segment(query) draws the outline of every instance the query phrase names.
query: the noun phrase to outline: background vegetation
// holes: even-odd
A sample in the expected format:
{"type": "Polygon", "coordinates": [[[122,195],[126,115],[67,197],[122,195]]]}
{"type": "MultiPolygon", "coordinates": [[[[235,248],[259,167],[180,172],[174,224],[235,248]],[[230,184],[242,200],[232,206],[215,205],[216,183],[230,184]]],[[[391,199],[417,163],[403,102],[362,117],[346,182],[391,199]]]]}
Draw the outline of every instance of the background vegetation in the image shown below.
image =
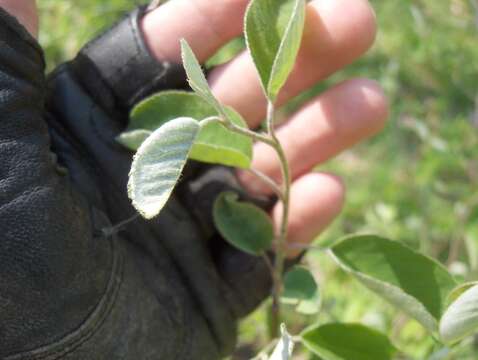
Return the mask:
{"type": "MultiPolygon", "coordinates": [[[[371,141],[339,156],[320,170],[338,172],[348,185],[348,201],[343,214],[328,231],[317,239],[317,245],[323,247],[352,232],[374,232],[402,242],[440,260],[460,279],[478,280],[478,9],[474,0],[371,0],[376,10],[380,29],[376,44],[366,57],[298,99],[291,107],[343,78],[353,76],[370,77],[379,81],[385,88],[390,100],[392,112],[386,131],[371,141]]],[[[311,251],[307,259],[321,285],[323,308],[318,316],[320,322],[335,321],[360,322],[374,327],[388,334],[397,346],[414,359],[477,359],[478,343],[471,339],[447,355],[434,353],[438,348],[433,340],[416,322],[397,312],[342,271],[329,258],[325,251],[311,251]]],[[[83,43],[141,1],[131,0],[92,0],[72,1],[40,0],[42,27],[41,42],[46,51],[49,69],[73,56],[83,43]]],[[[244,360],[267,342],[267,323],[264,310],[260,309],[242,324],[241,348],[235,358],[244,360]]],[[[295,323],[309,324],[314,320],[305,318],[295,323]]],[[[297,358],[312,359],[306,353],[297,358]]],[[[299,327],[290,332],[299,332],[299,327]]]]}

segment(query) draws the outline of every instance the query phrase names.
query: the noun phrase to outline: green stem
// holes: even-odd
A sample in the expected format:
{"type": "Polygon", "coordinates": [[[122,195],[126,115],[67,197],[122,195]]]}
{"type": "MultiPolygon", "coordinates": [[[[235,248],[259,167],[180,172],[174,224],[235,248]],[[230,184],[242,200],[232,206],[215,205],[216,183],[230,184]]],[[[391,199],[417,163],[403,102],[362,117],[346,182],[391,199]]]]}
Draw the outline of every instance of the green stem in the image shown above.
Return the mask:
{"type": "Polygon", "coordinates": [[[237,133],[247,136],[251,137],[253,140],[262,142],[274,147],[275,144],[274,141],[267,136],[263,134],[252,131],[251,130],[240,127],[232,123],[228,122],[227,122],[223,124],[230,130],[237,133]]]}
{"type": "Polygon", "coordinates": [[[276,244],[274,270],[272,276],[273,280],[272,307],[272,324],[274,335],[278,335],[281,314],[280,313],[280,296],[282,292],[283,284],[283,276],[287,247],[287,236],[290,201],[290,193],[291,181],[289,165],[283,148],[275,133],[274,122],[274,116],[275,110],[273,102],[269,101],[267,111],[267,124],[268,134],[274,142],[273,147],[277,153],[280,163],[282,175],[282,185],[283,189],[282,204],[282,215],[279,233],[276,244]]]}
{"type": "MultiPolygon", "coordinates": [[[[240,127],[231,122],[222,107],[219,108],[220,117],[216,118],[228,129],[234,132],[251,138],[269,145],[276,151],[279,159],[282,175],[282,190],[269,177],[260,177],[264,180],[278,193],[283,206],[279,233],[276,242],[275,255],[275,259],[271,273],[273,282],[272,297],[272,312],[271,316],[272,328],[272,338],[277,337],[279,333],[280,317],[280,296],[282,292],[283,284],[283,275],[287,249],[287,236],[290,200],[290,196],[291,178],[289,165],[283,148],[279,140],[276,135],[274,126],[275,108],[273,101],[268,101],[267,112],[267,134],[257,133],[248,129],[240,127]]],[[[206,121],[212,121],[211,117],[206,121]]]]}
{"type": "Polygon", "coordinates": [[[274,182],[274,180],[265,174],[261,172],[251,168],[246,170],[248,171],[255,176],[265,184],[271,188],[281,201],[283,201],[283,195],[284,195],[281,188],[274,182]]]}
{"type": "Polygon", "coordinates": [[[207,123],[217,121],[219,122],[229,130],[236,133],[249,137],[256,141],[262,142],[267,144],[270,146],[274,147],[275,143],[270,137],[264,134],[252,131],[248,129],[240,127],[231,122],[228,118],[225,112],[221,112],[219,116],[215,116],[207,118],[201,121],[201,123],[207,123]]]}

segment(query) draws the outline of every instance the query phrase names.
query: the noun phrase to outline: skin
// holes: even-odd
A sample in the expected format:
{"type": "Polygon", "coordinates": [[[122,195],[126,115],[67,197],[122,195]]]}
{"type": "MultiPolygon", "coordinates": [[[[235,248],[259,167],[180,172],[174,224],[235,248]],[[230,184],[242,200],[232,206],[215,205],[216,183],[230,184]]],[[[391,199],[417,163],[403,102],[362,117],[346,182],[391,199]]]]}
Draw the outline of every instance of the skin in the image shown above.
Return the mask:
{"type": "MultiPolygon", "coordinates": [[[[350,79],[335,86],[310,101],[295,113],[278,131],[278,135],[285,148],[293,177],[289,231],[289,243],[308,244],[330,224],[341,211],[345,196],[345,188],[340,178],[331,174],[312,171],[316,165],[321,164],[346,149],[380,131],[383,127],[388,116],[388,103],[379,84],[367,79],[350,79]]],[[[296,66],[280,96],[280,103],[284,102],[351,63],[364,54],[373,44],[376,32],[375,14],[367,0],[315,0],[308,3],[305,32],[296,66]]],[[[249,0],[172,0],[145,16],[142,25],[146,40],[152,52],[158,59],[180,62],[179,39],[186,38],[200,60],[204,61],[229,40],[241,34],[243,30],[243,17],[249,0]]],[[[213,70],[208,77],[214,93],[223,103],[235,107],[245,118],[253,129],[265,115],[265,101],[256,71],[248,54],[244,52],[228,63],[213,70]]],[[[0,0],[0,5],[16,17],[36,37],[38,29],[38,19],[34,0],[0,0]]],[[[253,167],[275,179],[280,179],[280,169],[275,155],[265,144],[255,144],[253,167]]],[[[271,192],[247,172],[238,172],[244,186],[252,192],[266,194],[271,192]]],[[[277,227],[280,221],[281,205],[277,204],[271,215],[277,227]]],[[[299,253],[298,249],[291,249],[289,256],[293,257],[299,253]]]]}

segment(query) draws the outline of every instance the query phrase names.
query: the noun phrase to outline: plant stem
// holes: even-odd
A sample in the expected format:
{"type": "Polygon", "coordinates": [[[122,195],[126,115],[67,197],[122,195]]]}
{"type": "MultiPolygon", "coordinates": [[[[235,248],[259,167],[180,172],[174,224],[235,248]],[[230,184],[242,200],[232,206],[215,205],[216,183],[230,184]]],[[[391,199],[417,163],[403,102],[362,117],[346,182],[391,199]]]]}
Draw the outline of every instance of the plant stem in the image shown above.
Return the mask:
{"type": "Polygon", "coordinates": [[[238,126],[230,122],[227,121],[223,123],[228,129],[234,132],[247,136],[251,137],[253,140],[262,142],[274,147],[275,145],[274,141],[266,135],[249,130],[238,126]]]}
{"type": "MultiPolygon", "coordinates": [[[[216,117],[219,122],[229,130],[267,144],[275,150],[278,156],[280,164],[282,176],[282,189],[270,178],[261,173],[255,172],[260,178],[270,186],[278,195],[282,203],[282,214],[279,232],[276,240],[275,259],[271,273],[273,283],[272,296],[272,312],[271,317],[272,335],[273,339],[279,335],[280,313],[280,297],[283,286],[283,281],[282,277],[283,273],[287,250],[287,236],[290,200],[290,193],[291,181],[289,165],[283,148],[275,132],[274,122],[275,112],[275,107],[273,101],[268,101],[267,112],[267,134],[257,133],[248,129],[240,127],[231,122],[223,108],[219,108],[220,117],[216,117]]],[[[214,121],[214,118],[208,118],[203,121],[214,121]]]]}
{"type": "Polygon", "coordinates": [[[281,188],[276,184],[274,180],[263,173],[254,169],[250,168],[251,169],[246,169],[264,183],[270,187],[279,198],[282,202],[283,200],[283,195],[284,195],[281,188]]]}
{"type": "Polygon", "coordinates": [[[273,141],[273,146],[277,153],[280,163],[282,175],[282,186],[283,190],[282,203],[282,215],[279,233],[276,244],[275,254],[274,271],[272,275],[273,282],[272,303],[272,320],[273,336],[277,336],[280,322],[280,296],[282,291],[283,285],[282,277],[286,255],[287,236],[290,199],[290,192],[291,182],[289,165],[283,148],[275,133],[274,122],[274,118],[275,108],[273,103],[269,100],[267,111],[267,126],[268,134],[273,141]]]}
{"type": "Polygon", "coordinates": [[[246,136],[252,139],[252,140],[262,142],[274,147],[275,145],[274,141],[268,136],[264,134],[252,131],[248,129],[238,126],[230,121],[225,113],[226,112],[221,112],[220,116],[215,116],[209,117],[201,121],[201,124],[206,124],[210,122],[219,122],[229,130],[236,133],[246,136]]]}

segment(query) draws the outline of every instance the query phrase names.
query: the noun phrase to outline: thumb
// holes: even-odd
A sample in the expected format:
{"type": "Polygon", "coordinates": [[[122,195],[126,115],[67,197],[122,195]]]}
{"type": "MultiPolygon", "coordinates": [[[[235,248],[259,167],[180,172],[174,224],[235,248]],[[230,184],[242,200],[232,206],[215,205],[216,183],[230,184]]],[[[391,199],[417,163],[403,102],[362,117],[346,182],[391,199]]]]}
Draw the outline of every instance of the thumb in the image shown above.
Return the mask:
{"type": "Polygon", "coordinates": [[[30,33],[30,34],[36,38],[38,35],[38,16],[36,2],[35,0],[0,0],[0,7],[16,18],[30,33]]]}

